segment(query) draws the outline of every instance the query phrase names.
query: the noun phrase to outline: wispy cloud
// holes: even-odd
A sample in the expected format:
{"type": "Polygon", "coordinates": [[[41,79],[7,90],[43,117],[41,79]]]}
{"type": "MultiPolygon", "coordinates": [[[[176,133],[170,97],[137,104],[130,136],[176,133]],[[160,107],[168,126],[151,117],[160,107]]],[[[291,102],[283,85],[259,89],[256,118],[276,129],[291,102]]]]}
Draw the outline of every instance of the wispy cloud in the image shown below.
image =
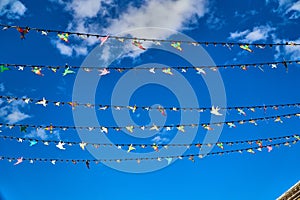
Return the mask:
{"type": "Polygon", "coordinates": [[[37,130],[32,130],[30,133],[25,135],[25,137],[33,138],[37,138],[37,137],[43,140],[48,139],[48,135],[47,135],[45,130],[43,129],[35,129],[37,130]]]}
{"type": "Polygon", "coordinates": [[[72,56],[73,54],[73,52],[75,52],[77,56],[83,55],[87,55],[88,53],[87,47],[82,46],[78,45],[67,45],[58,40],[56,40],[52,42],[60,52],[63,55],[68,56],[72,56]]]}
{"type": "Polygon", "coordinates": [[[276,30],[275,28],[268,25],[264,25],[266,26],[257,26],[255,27],[251,30],[248,29],[243,31],[238,31],[230,33],[230,35],[229,39],[237,39],[242,42],[246,42],[249,43],[259,41],[265,41],[270,37],[272,32],[276,30]]]}
{"type": "Polygon", "coordinates": [[[8,123],[15,123],[21,121],[30,117],[30,116],[24,113],[23,113],[17,109],[13,111],[6,116],[6,121],[7,119],[8,123]]]}
{"type": "Polygon", "coordinates": [[[0,83],[0,92],[4,92],[5,91],[5,87],[3,83],[0,83]]]}
{"type": "Polygon", "coordinates": [[[291,5],[292,0],[265,0],[266,4],[272,3],[276,3],[278,5],[278,9],[282,9],[283,7],[287,7],[290,3],[291,5]]]}
{"type": "MultiPolygon", "coordinates": [[[[95,20],[91,23],[91,19],[96,18],[108,12],[111,8],[116,7],[118,1],[108,0],[89,0],[85,1],[81,0],[73,0],[66,3],[59,0],[55,0],[66,8],[64,9],[71,11],[73,18],[70,22],[68,28],[70,30],[82,32],[94,32],[106,34],[117,35],[124,31],[127,31],[139,28],[152,27],[159,27],[179,31],[186,28],[197,19],[205,15],[208,10],[208,0],[187,0],[183,1],[165,0],[152,0],[146,1],[138,7],[136,7],[132,4],[130,4],[126,7],[121,9],[115,17],[107,17],[103,23],[103,21],[95,20]]],[[[146,29],[140,29],[129,34],[135,37],[148,37],[161,39],[169,37],[172,33],[169,31],[150,31],[146,29]]],[[[59,48],[62,54],[70,56],[74,53],[79,46],[77,46],[66,48],[62,45],[58,45],[57,48],[59,48]]],[[[83,45],[91,46],[100,41],[92,37],[91,37],[83,41],[83,45]]],[[[110,49],[106,47],[105,52],[102,56],[102,58],[108,60],[110,49]]],[[[81,50],[76,53],[82,55],[86,52],[81,50]]]]}
{"type": "Polygon", "coordinates": [[[287,9],[286,14],[291,13],[292,13],[290,17],[288,18],[291,19],[298,19],[300,16],[300,0],[298,1],[293,4],[287,9]]]}
{"type": "MultiPolygon", "coordinates": [[[[163,39],[167,38],[173,34],[173,32],[169,30],[180,31],[189,28],[187,27],[195,22],[197,18],[203,17],[207,11],[207,1],[203,0],[188,0],[182,1],[164,0],[166,1],[158,0],[150,0],[141,6],[137,8],[137,7],[130,6],[116,19],[110,19],[108,22],[110,25],[104,29],[104,32],[109,33],[115,35],[121,35],[128,34],[134,37],[141,37],[163,39]],[[157,28],[150,29],[147,27],[155,27],[157,28]],[[169,29],[168,31],[165,29],[169,29]]],[[[134,51],[137,49],[131,45],[127,45],[129,46],[124,46],[124,54],[131,57],[135,57],[139,56],[143,52],[139,51],[134,51]]],[[[144,43],[144,48],[149,48],[152,44],[148,43],[144,43]]]]}
{"type": "Polygon", "coordinates": [[[58,3],[64,6],[65,10],[71,12],[74,17],[74,18],[78,19],[85,18],[90,18],[97,17],[95,16],[102,14],[103,16],[103,12],[99,12],[105,10],[104,6],[113,3],[113,0],[74,0],[70,1],[56,0],[49,0],[52,2],[58,3]]]}
{"type": "Polygon", "coordinates": [[[218,17],[216,14],[216,12],[210,12],[210,13],[206,21],[208,28],[216,30],[219,30],[225,25],[226,21],[225,23],[225,18],[223,17],[218,17]]]}
{"type": "Polygon", "coordinates": [[[158,144],[167,143],[171,140],[165,137],[157,136],[155,137],[151,140],[151,141],[158,144]]]}
{"type": "MultiPolygon", "coordinates": [[[[57,0],[50,0],[51,2],[56,3],[63,7],[64,10],[71,14],[73,18],[68,25],[67,30],[78,32],[101,33],[100,27],[102,24],[98,22],[100,20],[94,20],[94,22],[91,22],[90,19],[97,19],[97,17],[102,17],[106,13],[108,8],[114,6],[113,0],[73,0],[69,1],[57,0]]],[[[78,41],[71,44],[65,44],[58,40],[53,40],[52,43],[59,51],[63,55],[70,57],[74,55],[80,56],[84,56],[88,54],[88,49],[87,47],[95,45],[99,40],[94,37],[90,37],[83,39],[78,39],[78,41]]]]}
{"type": "Polygon", "coordinates": [[[244,31],[239,31],[241,32],[238,31],[230,33],[230,38],[229,36],[230,39],[234,39],[243,37],[249,33],[250,31],[251,30],[246,30],[244,31]]]}
{"type": "Polygon", "coordinates": [[[25,13],[27,9],[25,5],[20,1],[16,0],[1,0],[0,3],[0,16],[5,16],[9,19],[18,19],[25,14],[25,13]]]}
{"type": "MultiPolygon", "coordinates": [[[[43,129],[35,129],[37,130],[32,130],[30,133],[25,135],[25,137],[32,138],[36,138],[40,139],[45,140],[50,138],[49,133],[50,132],[47,132],[43,129]]],[[[54,132],[50,135],[53,136],[54,136],[60,140],[60,138],[61,140],[59,131],[55,130],[57,131],[52,131],[54,132]]]]}
{"type": "Polygon", "coordinates": [[[235,11],[234,16],[237,17],[244,18],[251,17],[259,13],[257,10],[249,10],[245,12],[243,12],[235,11]]]}
{"type": "MultiPolygon", "coordinates": [[[[276,52],[275,56],[274,54],[275,59],[278,59],[283,57],[287,59],[298,60],[300,56],[300,46],[292,46],[287,45],[283,46],[276,46],[275,48],[276,52]]],[[[287,43],[285,42],[292,43],[300,43],[300,38],[299,38],[296,40],[292,41],[285,39],[280,39],[273,35],[273,41],[276,43],[287,43]]]]}
{"type": "Polygon", "coordinates": [[[72,47],[69,46],[64,44],[59,41],[56,41],[54,42],[57,48],[60,52],[62,55],[71,56],[72,56],[73,51],[72,47]]]}
{"type": "Polygon", "coordinates": [[[277,9],[272,10],[274,11],[274,12],[279,14],[279,16],[283,16],[281,17],[286,18],[293,20],[298,19],[300,16],[300,1],[286,0],[266,0],[266,4],[268,4],[272,2],[274,2],[278,5],[277,9]]]}
{"type": "MultiPolygon", "coordinates": [[[[191,22],[192,22],[194,17],[202,17],[207,11],[206,7],[207,3],[205,0],[188,0],[182,1],[164,0],[166,1],[158,0],[149,0],[145,4],[138,8],[131,6],[117,19],[110,19],[111,25],[106,29],[108,33],[117,34],[125,30],[130,30],[139,27],[155,27],[168,28],[174,30],[181,30],[185,28],[191,22]]],[[[140,36],[151,37],[167,37],[164,35],[158,35],[154,32],[149,32],[145,30],[137,33],[136,37],[142,37],[140,36]]]]}
{"type": "Polygon", "coordinates": [[[5,105],[5,101],[2,101],[1,103],[1,107],[4,103],[4,106],[0,108],[0,118],[1,118],[7,122],[10,123],[15,123],[26,119],[31,117],[31,116],[21,111],[20,110],[20,109],[25,107],[25,105],[24,101],[20,100],[16,100],[18,101],[14,101],[5,105]]]}

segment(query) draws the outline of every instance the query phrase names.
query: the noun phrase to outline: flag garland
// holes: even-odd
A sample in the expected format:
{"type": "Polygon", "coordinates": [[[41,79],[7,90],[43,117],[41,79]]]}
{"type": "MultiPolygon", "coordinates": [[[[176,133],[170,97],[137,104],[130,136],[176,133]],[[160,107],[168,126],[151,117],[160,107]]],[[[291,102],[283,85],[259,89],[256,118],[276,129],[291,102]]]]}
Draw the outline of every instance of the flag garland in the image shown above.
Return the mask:
{"type": "Polygon", "coordinates": [[[21,131],[22,129],[27,131],[27,128],[43,129],[47,130],[51,130],[50,133],[54,130],[57,129],[65,131],[72,129],[77,130],[75,129],[86,130],[91,131],[98,130],[102,133],[108,133],[108,129],[112,129],[116,131],[126,130],[132,133],[134,132],[134,129],[139,129],[144,131],[146,130],[155,131],[159,131],[160,128],[167,130],[165,131],[170,131],[174,128],[181,132],[185,133],[185,127],[189,127],[194,128],[200,126],[207,130],[213,130],[213,126],[217,126],[226,125],[230,128],[236,128],[236,124],[243,125],[247,123],[249,124],[253,124],[257,126],[259,121],[274,120],[275,123],[283,123],[283,118],[288,119],[295,117],[300,117],[300,113],[290,113],[292,114],[276,115],[263,117],[237,120],[215,122],[209,123],[186,124],[168,125],[154,125],[156,124],[144,126],[143,125],[139,126],[127,125],[129,126],[69,126],[53,125],[51,124],[47,126],[43,125],[23,124],[16,124],[0,123],[0,128],[4,126],[10,129],[17,127],[19,127],[21,131]]]}
{"type": "Polygon", "coordinates": [[[242,106],[216,107],[215,106],[209,107],[179,107],[173,106],[169,107],[155,106],[145,106],[133,105],[135,106],[127,105],[117,105],[99,104],[83,103],[68,101],[49,100],[43,97],[42,99],[27,97],[4,96],[0,95],[0,99],[2,99],[8,103],[15,101],[19,101],[20,100],[27,104],[31,103],[32,104],[42,105],[44,108],[50,104],[55,105],[53,106],[60,107],[66,105],[73,109],[78,106],[82,106],[88,108],[98,108],[98,110],[103,111],[109,109],[113,109],[118,111],[126,109],[132,111],[133,113],[137,110],[145,110],[143,111],[158,110],[164,116],[166,116],[166,111],[172,111],[176,112],[181,111],[194,111],[201,112],[210,111],[211,114],[218,116],[223,115],[218,111],[225,110],[230,111],[235,110],[239,115],[247,116],[246,111],[256,112],[256,110],[262,110],[266,111],[270,109],[277,111],[281,108],[292,108],[290,107],[296,108],[300,107],[300,103],[275,104],[265,105],[242,106]]]}
{"type": "Polygon", "coordinates": [[[33,73],[42,77],[44,75],[42,72],[43,69],[47,69],[55,73],[56,73],[61,69],[63,70],[62,75],[63,76],[74,74],[77,72],[72,70],[82,70],[88,73],[94,70],[98,70],[96,71],[99,72],[99,76],[103,76],[111,74],[112,69],[113,70],[119,73],[121,73],[127,70],[147,70],[154,75],[158,70],[162,72],[167,75],[173,75],[172,70],[178,70],[182,73],[186,73],[188,69],[194,70],[197,74],[201,74],[206,75],[205,70],[209,70],[216,71],[219,69],[235,68],[239,68],[243,70],[243,71],[247,71],[249,67],[260,68],[258,69],[263,70],[263,67],[267,67],[272,69],[276,69],[280,66],[284,66],[287,72],[288,68],[288,65],[295,64],[300,64],[300,60],[290,60],[286,61],[280,61],[256,63],[232,64],[221,65],[207,66],[181,66],[163,67],[165,68],[157,67],[117,67],[111,66],[104,68],[100,66],[96,67],[96,66],[89,67],[71,66],[67,64],[62,66],[41,65],[23,64],[0,63],[0,72],[2,73],[9,70],[13,68],[17,69],[19,71],[24,71],[24,68],[30,68],[33,73]]]}
{"type": "Polygon", "coordinates": [[[150,144],[143,143],[145,144],[120,144],[85,142],[64,141],[60,140],[45,140],[22,137],[9,136],[5,135],[0,135],[0,139],[7,140],[5,139],[14,140],[18,142],[22,143],[26,141],[29,142],[30,147],[35,145],[39,143],[43,144],[48,147],[50,144],[54,144],[57,148],[65,150],[64,145],[73,146],[79,146],[83,151],[89,145],[95,148],[104,147],[116,147],[119,149],[125,148],[129,150],[136,150],[137,148],[144,149],[149,148],[154,150],[158,153],[160,146],[166,149],[169,147],[183,147],[190,148],[194,147],[199,148],[206,146],[210,147],[213,145],[217,145],[219,148],[224,149],[224,146],[230,146],[248,144],[248,145],[257,144],[258,146],[262,146],[263,142],[272,142],[277,140],[281,140],[283,139],[288,141],[292,138],[297,139],[295,140],[300,140],[300,136],[296,134],[291,135],[276,137],[264,138],[248,140],[232,141],[219,141],[215,143],[202,143],[180,144],[158,144],[154,143],[150,144]]]}
{"type": "Polygon", "coordinates": [[[261,152],[265,148],[267,152],[271,152],[274,147],[281,148],[279,147],[286,146],[291,147],[291,145],[295,145],[299,140],[293,140],[291,141],[283,142],[260,146],[240,149],[229,150],[213,152],[210,152],[206,154],[199,154],[177,155],[164,156],[154,157],[147,157],[131,158],[109,159],[71,159],[49,158],[32,158],[16,157],[0,156],[0,160],[6,160],[10,162],[17,162],[13,165],[17,165],[25,161],[29,161],[32,165],[34,162],[48,162],[54,165],[58,162],[65,163],[71,163],[75,164],[80,163],[85,163],[87,168],[90,169],[90,163],[98,164],[102,162],[116,162],[118,163],[126,161],[136,161],[139,165],[143,161],[157,161],[162,162],[160,161],[166,160],[170,164],[173,159],[178,159],[183,160],[181,159],[187,158],[193,162],[195,162],[195,158],[198,157],[200,160],[206,156],[218,155],[220,156],[224,154],[238,153],[242,153],[246,152],[251,154],[255,154],[257,152],[261,152]]]}
{"type": "MultiPolygon", "coordinates": [[[[254,141],[257,146],[252,148],[223,151],[221,152],[213,152],[206,154],[195,154],[175,156],[170,156],[150,158],[133,158],[117,159],[81,160],[59,159],[35,158],[27,158],[21,157],[15,158],[0,156],[0,160],[16,161],[13,165],[18,165],[25,161],[32,163],[36,161],[46,162],[50,161],[53,165],[57,162],[71,162],[75,164],[78,162],[84,162],[89,170],[90,168],[90,163],[95,162],[96,164],[100,162],[117,162],[135,160],[139,163],[143,160],[155,160],[160,161],[163,159],[167,160],[168,164],[175,158],[181,159],[186,158],[194,162],[196,157],[202,158],[207,155],[221,155],[225,153],[241,152],[255,153],[255,150],[260,151],[266,148],[268,152],[272,151],[273,146],[278,147],[282,145],[289,146],[296,143],[300,138],[298,135],[273,138],[231,142],[218,142],[213,144],[224,150],[224,145],[232,146],[231,145],[242,143],[252,144],[254,141]],[[295,140],[280,143],[265,145],[261,142],[272,142],[273,140],[282,139],[289,140],[292,136],[295,140]]],[[[11,28],[15,28],[20,34],[20,38],[24,39],[31,30],[35,30],[43,35],[53,32],[57,34],[58,38],[64,42],[69,43],[71,34],[82,38],[91,36],[99,38],[102,45],[110,38],[124,42],[124,40],[131,40],[133,45],[143,50],[147,49],[142,45],[142,41],[150,41],[157,45],[161,42],[168,42],[174,48],[183,52],[182,44],[185,43],[195,46],[202,45],[220,45],[229,47],[232,46],[237,46],[246,51],[253,53],[253,47],[262,49],[267,46],[271,47],[276,46],[300,46],[299,44],[293,42],[279,43],[252,43],[254,44],[231,42],[198,42],[167,40],[163,40],[144,38],[121,37],[95,34],[70,32],[59,31],[25,27],[4,25],[0,24],[4,30],[11,28]]],[[[257,125],[257,121],[260,121],[272,119],[276,122],[283,123],[282,118],[300,117],[300,113],[294,113],[292,114],[280,115],[242,120],[195,124],[158,126],[154,124],[151,126],[135,126],[131,125],[122,127],[116,127],[112,126],[108,127],[103,126],[95,127],[57,126],[51,124],[48,126],[44,126],[24,124],[0,124],[0,127],[5,126],[11,129],[15,127],[19,127],[21,132],[27,132],[27,128],[43,128],[51,133],[56,129],[66,130],[69,129],[86,129],[90,131],[97,129],[104,133],[108,133],[108,129],[113,129],[117,131],[123,129],[133,133],[136,128],[143,130],[147,129],[157,131],[162,127],[169,131],[173,127],[181,132],[185,132],[185,127],[192,127],[201,126],[205,129],[209,130],[213,130],[212,125],[218,125],[226,124],[230,128],[236,128],[235,123],[243,124],[248,123],[257,125]]],[[[187,72],[187,69],[191,68],[196,70],[197,74],[206,74],[205,69],[210,69],[216,71],[220,68],[225,68],[229,67],[233,68],[238,67],[245,71],[250,67],[257,67],[263,71],[262,67],[265,65],[272,68],[277,68],[281,63],[288,72],[288,64],[296,63],[300,65],[300,61],[283,61],[281,62],[246,64],[191,67],[174,67],[174,69],[179,69],[183,73],[187,72]]],[[[11,67],[17,67],[19,71],[23,71],[25,67],[30,67],[32,72],[40,77],[44,76],[42,69],[47,68],[56,73],[59,69],[64,68],[63,76],[71,75],[77,72],[73,70],[81,67],[73,67],[66,65],[62,67],[24,65],[4,64],[0,64],[0,73],[11,70],[11,67]]],[[[45,145],[52,143],[56,144],[56,147],[62,150],[66,149],[63,145],[78,145],[83,151],[88,144],[95,147],[109,145],[107,144],[102,144],[83,142],[72,142],[49,140],[40,140],[2,135],[0,138],[7,139],[16,139],[18,142],[29,141],[29,146],[33,146],[41,142],[45,145]]],[[[97,69],[100,76],[108,75],[114,69],[119,72],[130,69],[147,69],[151,73],[156,74],[155,70],[159,70],[168,75],[174,75],[172,67],[160,68],[112,68],[106,68],[88,67],[82,69],[87,72],[97,69]]],[[[184,146],[188,148],[192,146],[200,148],[204,145],[208,146],[212,144],[199,144],[172,144],[168,145],[146,144],[119,144],[120,148],[127,147],[129,152],[136,150],[136,147],[146,148],[151,147],[154,151],[158,151],[160,146],[164,147],[171,146],[184,146]]],[[[52,102],[56,106],[68,104],[74,109],[77,106],[82,105],[88,107],[93,107],[98,106],[101,111],[101,105],[84,104],[80,104],[76,102],[52,102]]],[[[214,115],[218,116],[223,115],[218,111],[228,109],[213,106],[213,108],[193,108],[201,112],[208,110],[214,115]]],[[[254,112],[255,108],[266,110],[267,106],[259,107],[228,107],[231,109],[237,110],[240,115],[246,116],[244,109],[248,109],[254,112]]],[[[24,102],[38,104],[46,107],[50,101],[44,98],[40,100],[29,98],[25,98],[24,102]]],[[[122,106],[135,112],[138,108],[146,109],[157,109],[165,116],[165,108],[159,107],[152,108],[150,107],[122,106]]],[[[277,110],[279,106],[300,106],[297,104],[281,104],[279,105],[272,105],[272,109],[277,110]]],[[[187,108],[174,108],[177,110],[187,110],[187,108]]],[[[105,105],[105,109],[114,107],[105,105]]],[[[7,101],[12,100],[7,97],[7,101]]],[[[173,110],[173,107],[168,109],[173,110]]],[[[18,98],[14,100],[17,100],[22,98],[18,98]]]]}
{"type": "Polygon", "coordinates": [[[263,49],[267,46],[271,48],[274,46],[299,46],[300,43],[291,42],[279,43],[255,43],[233,42],[220,42],[198,41],[176,40],[160,39],[148,38],[126,37],[122,36],[104,35],[99,34],[85,33],[66,31],[46,29],[30,27],[24,27],[4,24],[0,24],[0,27],[3,27],[2,30],[6,30],[12,28],[17,30],[20,34],[21,39],[25,39],[25,34],[28,34],[32,30],[33,30],[41,34],[41,35],[48,36],[48,33],[55,33],[59,39],[65,42],[69,43],[69,36],[73,35],[79,37],[77,38],[85,39],[89,37],[95,37],[99,40],[101,46],[104,42],[109,39],[114,39],[118,41],[123,42],[128,39],[132,44],[143,50],[145,50],[140,41],[146,41],[151,42],[156,45],[161,45],[161,43],[169,43],[173,47],[182,52],[181,44],[186,44],[194,46],[204,45],[207,46],[215,46],[213,47],[220,46],[230,48],[234,46],[237,46],[246,51],[253,52],[253,50],[249,47],[252,46],[259,49],[263,49]]]}

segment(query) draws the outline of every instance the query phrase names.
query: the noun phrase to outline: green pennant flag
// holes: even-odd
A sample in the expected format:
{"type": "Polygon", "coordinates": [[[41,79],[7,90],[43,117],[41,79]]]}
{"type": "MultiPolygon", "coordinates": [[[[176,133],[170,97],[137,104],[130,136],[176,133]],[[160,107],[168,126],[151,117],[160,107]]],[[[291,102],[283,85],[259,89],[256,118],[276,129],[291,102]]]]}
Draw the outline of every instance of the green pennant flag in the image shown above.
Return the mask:
{"type": "Polygon", "coordinates": [[[27,132],[27,129],[26,131],[27,127],[25,126],[21,126],[20,129],[21,132],[27,132]]]}
{"type": "Polygon", "coordinates": [[[0,65],[0,70],[1,74],[2,72],[10,70],[9,68],[3,65],[0,65]]]}

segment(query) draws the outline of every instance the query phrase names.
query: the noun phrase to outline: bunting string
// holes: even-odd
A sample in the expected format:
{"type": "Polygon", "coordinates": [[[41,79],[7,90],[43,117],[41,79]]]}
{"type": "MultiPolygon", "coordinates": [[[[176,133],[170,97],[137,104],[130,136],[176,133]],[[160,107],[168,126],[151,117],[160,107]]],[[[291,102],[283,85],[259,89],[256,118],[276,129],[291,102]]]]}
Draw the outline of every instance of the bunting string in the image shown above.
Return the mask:
{"type": "Polygon", "coordinates": [[[254,51],[249,47],[253,47],[263,49],[267,46],[271,48],[274,46],[299,46],[300,44],[295,42],[275,43],[255,43],[233,42],[199,41],[176,40],[162,39],[149,38],[131,37],[120,36],[106,35],[87,33],[76,32],[57,30],[46,29],[40,28],[28,27],[17,26],[4,24],[0,24],[0,27],[2,27],[2,30],[12,29],[16,29],[20,34],[20,39],[25,39],[25,36],[31,31],[35,31],[42,35],[46,36],[50,33],[55,33],[59,39],[67,43],[71,42],[69,37],[72,35],[77,37],[81,39],[85,39],[89,37],[96,37],[99,41],[100,45],[102,45],[109,39],[114,39],[121,42],[128,41],[132,41],[132,45],[133,45],[142,50],[146,50],[142,43],[144,41],[150,42],[156,45],[161,45],[161,43],[168,43],[177,50],[182,51],[183,49],[181,44],[186,44],[194,46],[204,45],[207,46],[215,46],[213,47],[220,46],[230,48],[236,46],[240,47],[241,49],[250,52],[254,51]]]}
{"type": "Polygon", "coordinates": [[[193,111],[202,112],[209,111],[213,114],[217,116],[223,115],[218,111],[225,110],[230,111],[234,110],[238,112],[238,114],[246,116],[245,110],[248,111],[255,112],[257,109],[267,111],[267,109],[278,110],[281,108],[298,108],[300,105],[300,103],[275,104],[267,105],[240,106],[224,107],[213,106],[211,107],[197,107],[199,108],[191,107],[179,107],[173,106],[169,107],[157,106],[148,106],[130,105],[124,106],[126,105],[116,105],[100,104],[82,103],[75,101],[67,101],[49,100],[45,98],[40,99],[27,97],[3,96],[0,95],[0,99],[2,99],[8,103],[15,101],[19,101],[20,100],[27,104],[32,103],[30,104],[35,104],[40,105],[44,107],[48,106],[49,104],[53,104],[54,106],[59,107],[66,105],[74,109],[78,106],[82,106],[88,108],[96,108],[103,111],[108,109],[121,110],[127,109],[134,113],[138,110],[150,111],[151,110],[157,110],[161,112],[163,116],[166,116],[166,111],[193,111]]]}
{"type": "Polygon", "coordinates": [[[263,142],[273,142],[279,140],[289,140],[293,138],[300,141],[300,136],[296,134],[290,135],[278,137],[264,138],[250,140],[236,141],[219,141],[215,143],[203,143],[181,144],[158,144],[154,143],[150,144],[116,144],[85,142],[80,142],[56,140],[43,140],[24,137],[19,137],[3,135],[0,135],[0,138],[4,140],[8,139],[10,140],[14,140],[20,143],[27,141],[31,147],[39,143],[45,144],[43,145],[48,146],[53,143],[58,148],[62,150],[66,149],[64,145],[73,146],[79,146],[83,151],[89,145],[95,148],[104,147],[116,147],[119,149],[126,148],[128,152],[133,150],[137,150],[137,148],[143,149],[150,148],[157,152],[158,152],[161,146],[166,149],[169,147],[182,147],[191,148],[193,147],[200,148],[204,146],[210,147],[214,145],[224,150],[225,146],[230,146],[242,144],[247,144],[251,145],[254,143],[261,147],[263,144],[263,142]]]}
{"type": "Polygon", "coordinates": [[[90,67],[70,66],[68,64],[61,66],[42,65],[22,64],[0,63],[0,72],[4,72],[13,69],[17,69],[17,71],[24,71],[25,68],[30,68],[33,73],[40,76],[44,76],[43,69],[47,69],[55,73],[62,68],[62,76],[65,76],[74,74],[80,69],[86,72],[91,72],[96,69],[100,76],[110,75],[112,70],[121,73],[127,70],[147,70],[154,75],[158,70],[162,72],[167,75],[174,75],[173,70],[178,70],[182,73],[186,73],[190,68],[197,73],[195,74],[203,75],[207,75],[205,70],[209,70],[216,71],[219,69],[235,68],[239,68],[243,70],[243,71],[247,71],[249,67],[258,68],[263,71],[263,67],[267,67],[272,69],[276,69],[280,66],[284,66],[285,70],[288,71],[288,65],[296,64],[300,64],[300,60],[290,60],[286,61],[284,60],[282,61],[266,62],[256,63],[234,64],[219,65],[209,66],[172,66],[163,67],[165,68],[155,66],[151,67],[116,67],[112,66],[106,67],[97,66],[99,67],[94,66],[90,67]]]}
{"type": "Polygon", "coordinates": [[[260,152],[264,149],[267,149],[268,153],[272,151],[274,146],[275,147],[287,146],[290,147],[296,144],[298,140],[294,140],[290,141],[272,144],[254,147],[222,151],[214,152],[210,152],[206,154],[199,154],[177,155],[166,156],[154,157],[149,157],[131,158],[109,159],[70,159],[48,158],[34,158],[16,157],[0,156],[0,160],[6,160],[10,162],[15,162],[14,165],[18,165],[25,161],[29,161],[32,165],[34,162],[48,162],[54,165],[58,162],[65,163],[71,163],[75,164],[80,163],[85,163],[87,168],[90,169],[90,164],[93,163],[97,164],[103,162],[115,162],[119,163],[125,161],[135,161],[139,164],[142,161],[161,161],[165,160],[170,164],[173,159],[178,159],[183,160],[181,159],[187,158],[193,162],[195,162],[195,158],[197,157],[201,159],[206,156],[219,155],[235,153],[242,153],[247,152],[251,154],[255,154],[256,152],[260,152]]]}
{"type": "Polygon", "coordinates": [[[160,131],[161,128],[167,130],[165,131],[170,131],[174,128],[181,132],[186,132],[185,128],[188,127],[194,128],[200,126],[209,131],[213,130],[213,126],[220,126],[226,124],[230,128],[236,128],[236,123],[242,125],[247,123],[257,125],[259,124],[256,122],[262,121],[273,120],[277,123],[283,123],[283,118],[288,119],[295,117],[300,117],[300,113],[290,113],[292,114],[276,115],[257,118],[245,119],[228,121],[218,122],[207,123],[189,124],[165,125],[158,125],[136,126],[132,125],[124,126],[67,126],[53,125],[51,124],[47,126],[43,125],[23,124],[16,124],[0,123],[0,128],[4,126],[12,130],[15,127],[19,127],[21,132],[27,132],[27,128],[43,129],[48,131],[51,133],[56,129],[67,131],[66,130],[72,129],[76,130],[76,129],[92,131],[94,130],[98,130],[102,133],[108,133],[108,129],[112,129],[116,131],[126,130],[133,134],[135,129],[155,131],[160,131]]]}

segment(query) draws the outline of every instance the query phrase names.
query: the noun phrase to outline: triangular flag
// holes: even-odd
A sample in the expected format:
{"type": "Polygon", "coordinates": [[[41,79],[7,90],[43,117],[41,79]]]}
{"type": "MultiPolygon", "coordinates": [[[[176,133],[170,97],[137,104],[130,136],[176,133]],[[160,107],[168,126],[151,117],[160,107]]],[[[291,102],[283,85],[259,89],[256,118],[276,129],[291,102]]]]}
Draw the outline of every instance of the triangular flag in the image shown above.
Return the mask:
{"type": "Polygon", "coordinates": [[[128,148],[127,152],[129,153],[131,151],[136,149],[137,148],[133,147],[132,143],[128,148]]]}
{"type": "Polygon", "coordinates": [[[168,165],[172,162],[172,158],[165,158],[167,161],[168,165]]]}
{"type": "Polygon", "coordinates": [[[99,69],[100,74],[98,75],[102,76],[106,75],[110,73],[110,71],[105,68],[103,69],[99,69]]]}
{"type": "Polygon", "coordinates": [[[159,148],[157,144],[153,144],[152,147],[157,153],[159,150],[159,148]]]}
{"type": "Polygon", "coordinates": [[[41,68],[37,67],[33,67],[32,72],[35,73],[35,74],[40,76],[44,76],[45,75],[41,73],[41,68]]]}
{"type": "Polygon", "coordinates": [[[19,158],[18,158],[16,163],[13,164],[16,165],[17,165],[23,162],[23,157],[19,158]]]}
{"type": "Polygon", "coordinates": [[[138,40],[133,40],[132,44],[137,47],[143,50],[146,50],[146,48],[144,48],[141,43],[142,42],[136,41],[138,40]]]}
{"type": "Polygon", "coordinates": [[[273,148],[271,147],[273,146],[267,146],[268,152],[271,152],[273,148]]]}
{"type": "Polygon", "coordinates": [[[173,75],[172,70],[171,72],[171,68],[165,68],[161,71],[164,73],[169,75],[173,75]]]}
{"type": "Polygon", "coordinates": [[[254,51],[250,49],[249,45],[240,45],[240,48],[249,52],[253,52],[254,51]]]}
{"type": "Polygon", "coordinates": [[[60,39],[68,43],[70,41],[68,40],[69,34],[67,33],[60,33],[62,34],[57,34],[59,38],[60,39]]]}
{"type": "Polygon", "coordinates": [[[220,142],[216,144],[218,145],[217,146],[222,149],[224,149],[223,143],[221,142],[220,142]]]}
{"type": "Polygon", "coordinates": [[[29,28],[26,28],[24,29],[20,27],[17,27],[17,31],[21,34],[20,37],[21,39],[25,39],[25,33],[26,35],[29,31],[29,28]]]}
{"type": "Polygon", "coordinates": [[[0,70],[1,74],[2,72],[10,70],[9,68],[3,65],[0,65],[0,70]]]}
{"type": "Polygon", "coordinates": [[[177,125],[177,129],[182,132],[185,132],[185,128],[184,130],[185,127],[182,125],[178,126],[177,125]]]}
{"type": "Polygon", "coordinates": [[[101,37],[100,39],[101,43],[100,44],[101,47],[108,39],[110,37],[108,35],[104,37],[101,37]]]}
{"type": "Polygon", "coordinates": [[[126,129],[131,133],[133,133],[134,126],[126,126],[126,129]]]}
{"type": "Polygon", "coordinates": [[[173,42],[172,41],[171,46],[180,51],[182,51],[181,44],[180,42],[173,42]]]}
{"type": "Polygon", "coordinates": [[[68,66],[63,73],[63,76],[65,76],[69,74],[76,73],[74,71],[70,70],[70,69],[68,66]]]}
{"type": "Polygon", "coordinates": [[[85,146],[86,148],[87,143],[83,142],[79,144],[82,150],[85,150],[85,146]]]}

